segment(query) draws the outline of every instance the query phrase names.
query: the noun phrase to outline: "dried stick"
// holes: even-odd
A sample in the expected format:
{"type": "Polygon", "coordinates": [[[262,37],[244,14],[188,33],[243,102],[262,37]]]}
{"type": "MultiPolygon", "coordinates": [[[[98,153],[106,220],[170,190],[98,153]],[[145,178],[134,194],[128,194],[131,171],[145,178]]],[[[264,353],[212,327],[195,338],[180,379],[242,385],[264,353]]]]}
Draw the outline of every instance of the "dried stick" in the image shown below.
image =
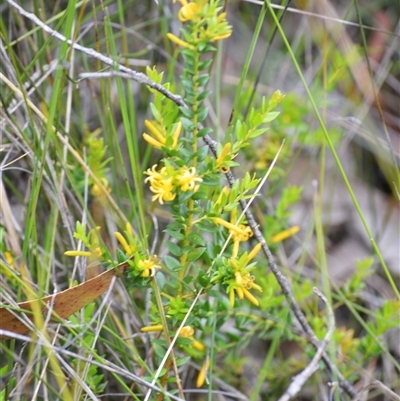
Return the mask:
{"type": "Polygon", "coordinates": [[[323,355],[324,351],[334,332],[335,327],[335,323],[334,316],[332,309],[326,298],[318,289],[314,287],[313,290],[316,295],[325,303],[327,309],[328,315],[328,331],[326,335],[318,348],[316,353],[311,361],[307,367],[299,374],[294,377],[293,380],[284,394],[280,397],[278,401],[288,401],[296,395],[301,389],[306,382],[319,368],[318,364],[323,355]]]}
{"type": "Polygon", "coordinates": [[[386,396],[390,397],[390,399],[396,401],[400,401],[400,396],[395,393],[389,388],[380,381],[378,380],[373,380],[372,382],[362,389],[361,390],[351,401],[358,401],[362,400],[365,393],[370,390],[376,388],[376,389],[380,389],[386,396]]]}
{"type": "MultiPolygon", "coordinates": [[[[87,55],[95,58],[119,71],[111,72],[107,73],[124,77],[129,78],[146,85],[158,91],[164,95],[179,106],[189,108],[180,96],[172,93],[159,84],[148,78],[145,74],[137,72],[120,64],[112,59],[92,49],[77,44],[51,28],[41,21],[35,14],[27,12],[13,0],[6,0],[8,4],[17,10],[21,14],[39,26],[45,31],[60,40],[67,43],[73,48],[87,55]]],[[[257,224],[251,211],[247,208],[246,217],[248,222],[253,231],[255,237],[261,244],[271,270],[275,276],[288,303],[290,308],[304,331],[307,338],[315,347],[318,351],[321,345],[294,297],[291,286],[286,278],[279,269],[275,260],[257,224]]],[[[322,358],[328,368],[338,379],[339,384],[351,397],[355,397],[357,393],[353,387],[341,374],[325,352],[323,352],[322,358]]],[[[202,138],[210,149],[214,156],[217,156],[217,142],[207,135],[202,138]]],[[[232,186],[236,179],[230,170],[226,175],[229,185],[232,186]]],[[[246,210],[246,201],[240,200],[241,209],[246,210]]]]}

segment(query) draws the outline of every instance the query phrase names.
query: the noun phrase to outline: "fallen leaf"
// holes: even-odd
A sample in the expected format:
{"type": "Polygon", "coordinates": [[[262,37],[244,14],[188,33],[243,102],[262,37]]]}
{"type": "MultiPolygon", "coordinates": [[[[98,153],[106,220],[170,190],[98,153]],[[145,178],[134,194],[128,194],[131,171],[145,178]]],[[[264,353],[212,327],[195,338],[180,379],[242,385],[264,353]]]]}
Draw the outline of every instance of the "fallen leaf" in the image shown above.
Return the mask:
{"type": "MultiPolygon", "coordinates": [[[[59,293],[36,300],[18,303],[19,310],[14,310],[11,312],[9,307],[0,307],[0,330],[6,330],[23,335],[29,333],[30,329],[24,322],[22,314],[26,312],[28,317],[33,321],[33,316],[30,312],[34,303],[39,303],[42,309],[43,317],[49,313],[48,306],[52,308],[52,318],[58,321],[60,318],[65,319],[71,315],[95,300],[108,289],[113,278],[124,273],[128,267],[128,263],[124,262],[113,269],[111,269],[77,286],[70,288],[59,293]]],[[[8,336],[0,335],[0,341],[9,338],[8,336]]]]}

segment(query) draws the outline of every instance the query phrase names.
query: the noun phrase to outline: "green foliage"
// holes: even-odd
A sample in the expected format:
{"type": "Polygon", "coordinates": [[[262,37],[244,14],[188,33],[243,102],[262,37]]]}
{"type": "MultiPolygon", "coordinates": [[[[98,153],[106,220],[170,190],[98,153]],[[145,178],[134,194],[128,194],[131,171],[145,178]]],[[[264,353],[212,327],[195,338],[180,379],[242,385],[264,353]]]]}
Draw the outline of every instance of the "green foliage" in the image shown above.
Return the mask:
{"type": "MultiPolygon", "coordinates": [[[[284,143],[276,164],[250,209],[277,261],[277,266],[291,287],[292,295],[320,340],[328,331],[326,308],[317,303],[312,288],[326,281],[325,290],[338,317],[347,316],[338,322],[327,350],[340,373],[351,382],[359,380],[373,362],[379,372],[381,360],[393,362],[392,372],[400,367],[391,353],[388,333],[399,326],[399,302],[369,286],[372,275],[380,274],[382,260],[375,255],[356,262],[355,270],[339,288],[319,271],[326,257],[323,245],[315,257],[313,220],[328,211],[308,203],[308,187],[294,182],[289,174],[300,158],[304,158],[314,171],[304,171],[318,181],[323,195],[328,144],[339,150],[344,135],[336,117],[339,107],[326,94],[338,95],[337,88],[352,95],[354,66],[361,64],[360,48],[355,46],[346,54],[334,46],[324,47],[319,43],[307,57],[314,58],[314,49],[324,50],[322,68],[315,67],[310,101],[297,89],[283,95],[270,76],[262,75],[255,89],[253,63],[243,71],[233,111],[229,90],[239,58],[223,56],[224,42],[232,33],[230,7],[217,0],[174,3],[175,16],[160,3],[142,18],[146,5],[137,10],[142,21],[132,24],[130,2],[95,2],[91,6],[72,0],[64,11],[61,3],[52,14],[35,0],[32,11],[75,42],[95,49],[113,61],[102,78],[80,79],[78,74],[105,68],[65,42],[57,49],[57,40],[10,14],[16,22],[9,28],[5,19],[0,28],[10,60],[5,63],[6,73],[10,63],[16,70],[3,75],[4,148],[24,154],[20,168],[29,178],[8,176],[11,165],[3,163],[4,196],[16,210],[22,209],[21,218],[9,219],[5,207],[0,228],[0,264],[6,303],[63,290],[66,283],[88,280],[101,271],[122,264],[128,268],[107,292],[107,303],[92,304],[58,327],[46,318],[48,333],[32,334],[32,342],[21,350],[14,340],[3,347],[5,361],[0,374],[4,387],[0,392],[0,401],[46,388],[48,398],[87,399],[82,382],[100,399],[107,399],[109,393],[119,392],[135,400],[142,400],[142,387],[132,381],[132,373],[174,394],[179,393],[179,383],[193,387],[192,378],[204,376],[198,387],[209,385],[208,399],[213,399],[220,379],[255,399],[279,399],[295,375],[302,372],[316,352],[299,329],[287,299],[243,216],[240,201],[249,201],[284,143]],[[150,80],[183,99],[188,108],[151,87],[142,90],[112,73],[122,65],[128,67],[138,56],[150,61],[144,72],[150,80]],[[300,203],[311,208],[302,226],[289,227],[293,213],[300,203]],[[264,365],[251,371],[254,361],[249,354],[255,340],[264,365]],[[65,377],[47,365],[49,352],[56,355],[65,377]],[[203,140],[219,138],[215,156],[203,140]],[[172,339],[177,341],[164,367],[160,366],[172,339]],[[322,126],[318,124],[312,101],[316,102],[324,117],[322,126]],[[178,34],[167,33],[176,26],[175,18],[183,22],[178,34]],[[225,174],[231,171],[238,177],[229,186],[225,174]],[[59,56],[56,73],[48,61],[59,56]],[[305,228],[309,231],[293,240],[289,238],[305,228]],[[13,110],[18,99],[24,99],[23,107],[13,110]],[[64,396],[63,389],[71,389],[74,398],[64,396]],[[80,257],[75,263],[62,255],[80,257]],[[30,292],[23,286],[32,279],[30,292]],[[9,78],[18,91],[6,85],[9,78]],[[76,220],[75,230],[67,226],[76,220]],[[142,137],[136,131],[144,126],[142,137]]],[[[336,380],[321,361],[319,372],[309,378],[307,391],[318,391],[320,383],[336,380]]],[[[263,19],[269,2],[264,3],[252,43],[270,36],[263,19]]],[[[286,69],[278,52],[268,60],[263,72],[286,69]]],[[[231,44],[239,46],[242,34],[236,31],[231,44]]],[[[247,8],[244,20],[252,20],[254,13],[247,8]]],[[[344,116],[353,115],[346,101],[344,116]]],[[[304,40],[300,40],[298,51],[305,50],[304,40]]],[[[279,81],[291,89],[292,81],[279,81]]],[[[162,399],[153,392],[151,399],[162,399]]]]}

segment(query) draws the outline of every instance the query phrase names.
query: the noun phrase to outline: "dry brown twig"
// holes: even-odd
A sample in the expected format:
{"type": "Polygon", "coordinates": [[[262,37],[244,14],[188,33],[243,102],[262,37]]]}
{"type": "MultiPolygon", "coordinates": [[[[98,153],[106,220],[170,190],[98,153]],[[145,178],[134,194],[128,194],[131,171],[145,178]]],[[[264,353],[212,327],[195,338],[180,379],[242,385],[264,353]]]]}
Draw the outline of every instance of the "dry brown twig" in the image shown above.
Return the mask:
{"type": "MultiPolygon", "coordinates": [[[[137,72],[120,64],[112,59],[90,48],[85,47],[76,43],[54,30],[44,23],[34,14],[26,11],[13,0],[6,0],[9,5],[15,9],[22,15],[30,20],[54,37],[69,44],[72,48],[98,60],[111,67],[119,71],[106,73],[116,75],[133,80],[157,90],[179,106],[188,108],[182,97],[171,92],[166,89],[161,85],[148,78],[145,74],[137,72]]],[[[316,336],[295,298],[291,286],[284,274],[280,271],[274,258],[257,224],[251,211],[247,208],[246,201],[241,200],[240,204],[245,213],[248,223],[252,229],[255,237],[261,244],[271,270],[275,276],[288,303],[290,308],[304,331],[304,336],[313,344],[317,351],[321,349],[321,343],[316,336]]],[[[322,355],[322,359],[330,372],[336,377],[340,385],[347,394],[354,398],[357,393],[353,386],[347,381],[344,378],[327,354],[323,350],[322,355]]],[[[215,157],[217,156],[217,142],[208,135],[202,138],[208,146],[215,157]]],[[[229,185],[232,186],[236,180],[232,172],[230,170],[226,175],[229,185]]]]}
{"type": "Polygon", "coordinates": [[[400,396],[395,393],[389,388],[380,381],[378,380],[373,380],[373,381],[363,388],[351,401],[359,401],[365,399],[363,397],[366,392],[373,389],[379,389],[387,396],[391,398],[389,399],[396,401],[400,401],[400,396]]]}
{"type": "Polygon", "coordinates": [[[292,381],[285,393],[280,397],[278,401],[288,401],[295,396],[299,392],[306,382],[319,368],[318,364],[321,359],[326,347],[330,340],[334,332],[335,328],[335,323],[333,311],[327,299],[318,289],[314,287],[313,290],[316,295],[323,301],[326,306],[328,313],[328,330],[317,351],[313,358],[309,364],[302,372],[297,375],[293,377],[292,381]]]}

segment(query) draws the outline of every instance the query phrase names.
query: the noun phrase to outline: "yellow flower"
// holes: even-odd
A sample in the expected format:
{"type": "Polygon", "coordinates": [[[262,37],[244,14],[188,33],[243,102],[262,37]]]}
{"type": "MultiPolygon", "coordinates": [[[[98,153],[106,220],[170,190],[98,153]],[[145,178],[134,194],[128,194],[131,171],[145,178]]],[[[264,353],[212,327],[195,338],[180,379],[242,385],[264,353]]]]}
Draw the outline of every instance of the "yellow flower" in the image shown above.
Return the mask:
{"type": "Polygon", "coordinates": [[[205,1],[199,1],[189,2],[186,0],[174,0],[173,3],[179,2],[182,6],[178,13],[178,17],[180,21],[185,22],[194,19],[196,16],[203,17],[200,15],[202,11],[204,6],[207,2],[207,0],[205,1]]]}
{"type": "Polygon", "coordinates": [[[152,277],[155,275],[156,271],[155,269],[160,269],[161,267],[158,263],[158,257],[155,255],[152,256],[143,260],[141,260],[137,263],[137,267],[142,271],[142,277],[152,277]]]}
{"type": "Polygon", "coordinates": [[[258,285],[254,283],[255,277],[251,275],[247,271],[243,274],[239,271],[234,272],[235,278],[235,282],[231,283],[229,292],[230,304],[232,308],[234,305],[234,291],[235,291],[239,299],[247,298],[251,302],[256,306],[260,305],[259,304],[258,300],[253,296],[249,290],[254,289],[262,293],[262,288],[258,285]]]}
{"type": "Polygon", "coordinates": [[[230,285],[229,296],[230,304],[233,308],[235,301],[235,292],[239,299],[243,299],[244,297],[256,306],[260,304],[259,303],[255,296],[248,289],[255,289],[262,292],[262,288],[258,285],[254,283],[254,276],[245,277],[241,276],[239,272],[235,272],[236,284],[230,285]],[[238,274],[240,277],[238,280],[238,274]]]}
{"type": "Polygon", "coordinates": [[[229,260],[230,269],[227,270],[232,273],[228,273],[229,281],[228,289],[230,305],[233,307],[235,302],[235,294],[241,299],[246,298],[256,306],[260,305],[258,301],[250,291],[251,290],[256,290],[262,293],[262,287],[254,283],[255,279],[255,276],[251,275],[247,267],[246,267],[261,249],[261,244],[257,244],[247,256],[247,257],[243,262],[243,258],[237,259],[237,253],[235,256],[236,251],[234,248],[232,257],[229,260]],[[233,273],[233,277],[229,275],[233,273]]]}
{"type": "Polygon", "coordinates": [[[150,132],[153,136],[153,137],[145,133],[142,134],[143,138],[150,144],[155,147],[161,149],[161,147],[165,145],[166,142],[165,133],[160,131],[160,129],[154,124],[150,121],[145,119],[145,123],[144,121],[146,127],[150,132]]]}
{"type": "Polygon", "coordinates": [[[179,121],[175,130],[173,134],[172,135],[173,141],[172,148],[175,149],[177,147],[178,141],[182,128],[182,122],[179,121]]]}
{"type": "Polygon", "coordinates": [[[162,204],[166,201],[171,201],[176,198],[176,193],[174,193],[173,177],[170,177],[165,167],[162,167],[158,173],[156,170],[157,165],[153,165],[153,167],[144,173],[150,177],[145,178],[145,183],[148,182],[150,183],[150,189],[154,194],[151,201],[155,201],[158,199],[159,203],[162,204]]]}
{"type": "Polygon", "coordinates": [[[234,232],[238,234],[242,234],[242,230],[240,227],[226,221],[218,217],[213,219],[216,223],[221,225],[225,227],[231,231],[232,232],[234,232]]]}
{"type": "Polygon", "coordinates": [[[163,325],[161,324],[156,324],[158,325],[145,326],[140,329],[140,331],[145,333],[150,332],[155,332],[163,330],[163,325]]]}
{"type": "Polygon", "coordinates": [[[167,33],[167,37],[173,42],[179,45],[180,46],[194,50],[195,50],[195,47],[192,45],[182,40],[175,35],[171,33],[167,33]]]}
{"type": "Polygon", "coordinates": [[[68,251],[64,252],[64,255],[67,256],[75,257],[76,256],[82,256],[87,257],[94,256],[96,255],[92,252],[88,251],[84,251],[70,250],[72,251],[68,251]]]}
{"type": "Polygon", "coordinates": [[[257,255],[260,250],[262,246],[261,242],[260,244],[259,242],[253,249],[250,253],[247,258],[246,264],[247,264],[257,255]]]}
{"type": "Polygon", "coordinates": [[[210,364],[210,360],[207,358],[205,362],[203,364],[196,381],[196,387],[199,388],[205,383],[205,381],[210,364]]]}
{"type": "Polygon", "coordinates": [[[73,250],[64,252],[64,255],[67,256],[75,257],[79,256],[88,257],[92,257],[101,258],[102,256],[102,252],[100,247],[97,247],[90,251],[83,251],[73,250]]]}
{"type": "Polygon", "coordinates": [[[101,201],[102,201],[106,198],[106,194],[107,194],[111,193],[111,189],[109,186],[108,181],[105,177],[101,177],[100,180],[101,183],[105,189],[105,192],[97,183],[93,184],[92,190],[91,191],[92,195],[99,199],[101,201]]]}
{"type": "Polygon", "coordinates": [[[285,95],[280,91],[278,90],[274,92],[269,102],[269,105],[275,105],[280,102],[285,98],[285,95]]]}
{"type": "Polygon", "coordinates": [[[5,259],[9,266],[13,269],[15,269],[15,261],[13,256],[11,252],[9,251],[4,251],[4,255],[5,259]]]}
{"type": "Polygon", "coordinates": [[[212,41],[216,41],[223,40],[230,37],[232,33],[232,31],[231,30],[226,33],[225,34],[216,36],[211,39],[212,41]]]}
{"type": "MultiPolygon", "coordinates": [[[[155,147],[159,149],[164,146],[166,146],[167,139],[165,130],[161,128],[161,130],[157,125],[153,123],[148,120],[145,120],[145,126],[153,136],[148,135],[147,133],[143,133],[143,137],[146,142],[155,147]]],[[[170,148],[173,149],[177,148],[178,141],[182,128],[182,123],[178,122],[176,127],[174,131],[171,136],[173,140],[172,144],[170,148]]]]}
{"type": "Polygon", "coordinates": [[[298,232],[299,232],[300,228],[299,226],[294,226],[281,232],[273,236],[271,240],[273,243],[277,243],[282,241],[294,235],[298,232]]]}
{"type": "Polygon", "coordinates": [[[229,142],[224,145],[224,146],[219,156],[217,157],[216,162],[218,168],[221,172],[226,174],[230,169],[229,165],[226,163],[232,160],[236,155],[230,155],[232,144],[229,142]]]}
{"type": "Polygon", "coordinates": [[[194,329],[190,326],[184,326],[181,330],[179,336],[184,338],[188,338],[192,337],[194,333],[194,329]]]}
{"type": "Polygon", "coordinates": [[[180,188],[183,192],[188,192],[186,191],[192,190],[196,193],[199,188],[199,185],[195,184],[198,182],[202,182],[202,179],[196,175],[196,171],[195,167],[189,167],[191,168],[183,167],[178,174],[177,173],[176,179],[180,188]]]}
{"type": "Polygon", "coordinates": [[[233,250],[232,255],[235,259],[237,257],[239,250],[239,246],[240,242],[244,242],[248,240],[253,234],[251,227],[247,226],[243,224],[236,225],[226,221],[220,218],[214,218],[215,222],[225,227],[230,231],[232,235],[233,245],[233,250]]]}
{"type": "Polygon", "coordinates": [[[192,37],[189,43],[182,40],[170,33],[166,35],[170,40],[179,45],[194,50],[196,45],[199,43],[222,40],[229,37],[232,33],[232,28],[228,25],[225,12],[218,15],[220,9],[214,1],[207,8],[205,7],[209,1],[207,0],[195,0],[190,2],[186,0],[174,0],[174,3],[178,1],[182,6],[178,13],[179,20],[183,22],[193,21],[194,30],[191,33],[192,37]]]}
{"type": "Polygon", "coordinates": [[[129,244],[125,238],[122,234],[118,232],[114,232],[114,234],[117,239],[122,246],[124,250],[127,255],[133,255],[136,249],[134,244],[129,244]]]}
{"type": "Polygon", "coordinates": [[[192,344],[193,347],[200,351],[203,351],[205,348],[204,344],[200,342],[193,337],[194,333],[194,329],[190,326],[184,326],[181,330],[179,336],[179,337],[191,339],[193,343],[192,344]]]}

